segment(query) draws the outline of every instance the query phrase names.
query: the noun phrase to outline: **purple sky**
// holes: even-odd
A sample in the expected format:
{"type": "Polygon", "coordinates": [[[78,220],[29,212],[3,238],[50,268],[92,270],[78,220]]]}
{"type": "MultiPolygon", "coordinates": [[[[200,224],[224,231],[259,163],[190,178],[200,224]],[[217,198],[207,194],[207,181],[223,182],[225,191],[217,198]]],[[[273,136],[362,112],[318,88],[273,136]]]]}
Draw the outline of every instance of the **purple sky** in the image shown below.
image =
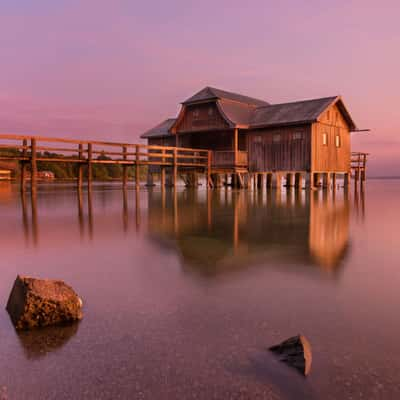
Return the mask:
{"type": "Polygon", "coordinates": [[[107,0],[2,0],[0,4],[0,132],[37,134],[85,138],[136,141],[139,134],[167,117],[176,116],[178,103],[208,85],[261,98],[273,103],[341,94],[359,128],[372,128],[370,135],[353,135],[353,150],[371,151],[370,175],[400,175],[400,123],[397,117],[400,103],[400,6],[398,1],[268,1],[204,0],[197,2],[174,0],[165,1],[107,0]]]}

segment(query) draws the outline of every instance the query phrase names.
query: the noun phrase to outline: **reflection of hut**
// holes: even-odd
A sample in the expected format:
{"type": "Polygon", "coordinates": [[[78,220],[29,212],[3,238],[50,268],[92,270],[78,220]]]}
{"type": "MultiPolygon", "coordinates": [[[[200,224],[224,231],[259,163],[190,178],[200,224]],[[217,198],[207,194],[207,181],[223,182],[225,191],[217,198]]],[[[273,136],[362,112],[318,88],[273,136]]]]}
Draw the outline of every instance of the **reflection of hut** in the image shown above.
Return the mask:
{"type": "Polygon", "coordinates": [[[310,215],[309,246],[310,252],[317,263],[322,267],[329,269],[333,269],[345,254],[348,244],[349,234],[348,230],[349,222],[349,208],[348,203],[344,202],[337,204],[331,200],[320,201],[312,195],[311,200],[311,206],[312,212],[310,215]]]}
{"type": "Polygon", "coordinates": [[[197,191],[189,192],[185,191],[180,193],[149,193],[149,233],[158,240],[172,243],[180,254],[185,268],[193,268],[204,275],[213,275],[255,264],[319,265],[325,268],[334,269],[341,265],[348,243],[349,215],[347,200],[342,198],[328,204],[318,198],[310,197],[304,193],[292,192],[282,195],[278,192],[261,193],[210,192],[208,196],[197,191]]]}

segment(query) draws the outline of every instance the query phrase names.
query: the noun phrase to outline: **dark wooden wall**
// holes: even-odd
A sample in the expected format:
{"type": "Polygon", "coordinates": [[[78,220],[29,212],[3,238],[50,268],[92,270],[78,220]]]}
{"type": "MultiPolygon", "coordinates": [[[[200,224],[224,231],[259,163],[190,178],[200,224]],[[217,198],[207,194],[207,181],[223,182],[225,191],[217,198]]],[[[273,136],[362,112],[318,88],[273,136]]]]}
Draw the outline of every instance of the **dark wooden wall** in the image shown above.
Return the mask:
{"type": "Polygon", "coordinates": [[[303,125],[299,126],[294,126],[269,129],[262,129],[249,131],[248,138],[249,164],[249,168],[250,172],[283,171],[308,171],[311,167],[311,129],[310,125],[303,125]]]}
{"type": "Polygon", "coordinates": [[[214,129],[224,129],[229,128],[229,126],[220,113],[214,101],[210,103],[198,104],[190,105],[185,107],[183,115],[178,123],[176,128],[177,132],[190,132],[214,129]]]}

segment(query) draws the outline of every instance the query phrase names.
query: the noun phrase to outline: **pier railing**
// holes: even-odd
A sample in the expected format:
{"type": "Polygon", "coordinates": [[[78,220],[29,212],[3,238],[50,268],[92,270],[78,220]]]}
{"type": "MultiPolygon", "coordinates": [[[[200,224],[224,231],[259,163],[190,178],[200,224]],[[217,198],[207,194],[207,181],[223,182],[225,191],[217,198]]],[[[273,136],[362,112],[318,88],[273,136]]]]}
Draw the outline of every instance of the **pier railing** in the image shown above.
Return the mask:
{"type": "MultiPolygon", "coordinates": [[[[78,180],[80,186],[82,182],[82,167],[86,165],[88,169],[88,184],[92,179],[91,165],[96,164],[120,164],[123,168],[123,180],[126,184],[127,176],[126,167],[131,166],[137,167],[153,165],[163,167],[172,167],[175,180],[178,168],[199,168],[210,173],[211,163],[211,151],[199,149],[161,146],[100,141],[91,141],[45,137],[0,134],[0,160],[14,160],[21,163],[21,184],[25,181],[26,166],[30,165],[31,172],[32,186],[36,185],[37,162],[41,161],[50,162],[74,163],[79,165],[78,180]]],[[[139,182],[139,168],[136,168],[136,182],[139,182]]]]}
{"type": "Polygon", "coordinates": [[[360,180],[365,181],[366,177],[366,169],[367,157],[370,153],[356,152],[352,152],[351,155],[351,168],[352,174],[355,180],[360,180]]]}

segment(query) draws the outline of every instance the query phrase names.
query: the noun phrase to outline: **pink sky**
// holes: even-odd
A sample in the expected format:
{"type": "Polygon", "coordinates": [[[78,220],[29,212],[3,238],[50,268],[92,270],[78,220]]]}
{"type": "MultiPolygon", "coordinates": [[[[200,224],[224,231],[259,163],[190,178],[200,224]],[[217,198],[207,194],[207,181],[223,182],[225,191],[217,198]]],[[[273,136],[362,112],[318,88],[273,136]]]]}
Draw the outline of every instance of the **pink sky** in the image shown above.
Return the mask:
{"type": "Polygon", "coordinates": [[[203,87],[209,85],[261,98],[273,103],[341,94],[359,127],[373,129],[369,135],[355,134],[352,149],[371,152],[370,175],[400,175],[400,123],[397,117],[400,100],[400,24],[400,6],[398,1],[273,1],[210,1],[194,2],[179,0],[161,1],[109,0],[3,0],[0,5],[0,132],[36,134],[85,138],[136,141],[140,133],[167,117],[176,116],[178,103],[203,87]]]}

